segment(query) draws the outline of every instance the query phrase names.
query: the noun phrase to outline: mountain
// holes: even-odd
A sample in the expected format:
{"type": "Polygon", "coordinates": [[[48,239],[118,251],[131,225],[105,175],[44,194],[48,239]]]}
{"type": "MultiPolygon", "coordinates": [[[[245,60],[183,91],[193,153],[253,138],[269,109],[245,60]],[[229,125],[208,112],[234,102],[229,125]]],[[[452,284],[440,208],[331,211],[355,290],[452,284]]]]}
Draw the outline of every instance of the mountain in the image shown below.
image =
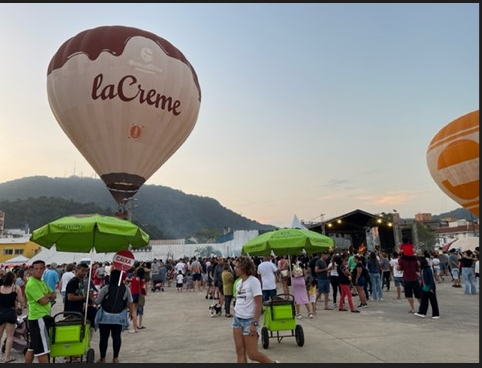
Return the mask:
{"type": "Polygon", "coordinates": [[[461,219],[465,219],[469,221],[472,221],[478,218],[469,211],[464,208],[459,208],[452,211],[439,214],[440,215],[433,215],[432,217],[435,219],[439,220],[449,218],[461,219]]]}
{"type": "MultiPolygon", "coordinates": [[[[117,211],[117,205],[101,180],[74,176],[67,178],[52,178],[44,176],[36,176],[18,179],[0,184],[0,210],[5,213],[5,228],[23,228],[28,223],[29,229],[35,229],[57,218],[76,213],[97,213],[112,215],[117,211]]],[[[222,206],[219,202],[212,198],[186,194],[181,191],[158,185],[142,185],[133,202],[132,220],[149,233],[153,239],[186,238],[200,234],[222,235],[226,227],[232,230],[273,230],[274,226],[260,223],[246,218],[222,206]]]]}

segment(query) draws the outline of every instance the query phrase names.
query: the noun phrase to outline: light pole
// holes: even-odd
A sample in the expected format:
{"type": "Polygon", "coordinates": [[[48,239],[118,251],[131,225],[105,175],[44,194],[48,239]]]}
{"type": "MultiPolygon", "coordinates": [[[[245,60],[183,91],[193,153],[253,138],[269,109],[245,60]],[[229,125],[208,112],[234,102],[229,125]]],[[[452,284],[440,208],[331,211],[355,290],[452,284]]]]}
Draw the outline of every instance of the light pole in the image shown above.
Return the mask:
{"type": "Polygon", "coordinates": [[[395,246],[397,248],[399,247],[401,243],[400,234],[400,218],[399,214],[396,209],[393,209],[394,214],[393,215],[393,230],[394,234],[395,246]]]}
{"type": "Polygon", "coordinates": [[[324,218],[325,214],[320,214],[321,228],[323,236],[324,235],[326,235],[326,232],[324,218]]]}

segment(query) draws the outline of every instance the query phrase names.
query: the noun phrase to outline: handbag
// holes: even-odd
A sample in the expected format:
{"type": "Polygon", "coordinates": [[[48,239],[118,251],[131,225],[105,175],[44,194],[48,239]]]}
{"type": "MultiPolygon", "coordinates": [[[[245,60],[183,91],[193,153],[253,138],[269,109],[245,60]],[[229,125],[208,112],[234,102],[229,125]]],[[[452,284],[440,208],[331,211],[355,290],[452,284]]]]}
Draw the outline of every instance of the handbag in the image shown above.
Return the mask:
{"type": "Polygon", "coordinates": [[[142,293],[139,294],[138,302],[137,304],[142,307],[145,306],[145,295],[142,293]]]}

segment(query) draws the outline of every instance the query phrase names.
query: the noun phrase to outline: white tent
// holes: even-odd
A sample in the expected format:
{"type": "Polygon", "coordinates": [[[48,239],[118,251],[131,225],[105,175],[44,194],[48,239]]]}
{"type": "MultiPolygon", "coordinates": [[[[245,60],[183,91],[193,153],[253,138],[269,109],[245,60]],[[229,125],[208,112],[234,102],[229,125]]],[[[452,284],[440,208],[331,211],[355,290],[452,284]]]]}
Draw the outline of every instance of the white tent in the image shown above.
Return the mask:
{"type": "Polygon", "coordinates": [[[20,255],[13,258],[9,259],[2,263],[7,264],[20,264],[27,263],[31,260],[30,259],[22,255],[20,255]]]}
{"type": "Polygon", "coordinates": [[[475,251],[475,247],[479,247],[479,237],[468,237],[464,238],[460,238],[456,240],[450,245],[449,250],[452,249],[459,249],[462,251],[470,250],[473,252],[475,251]]]}
{"type": "Polygon", "coordinates": [[[82,260],[89,259],[93,262],[99,261],[100,262],[112,262],[113,257],[115,253],[96,253],[95,251],[91,253],[73,252],[61,252],[57,251],[55,246],[53,246],[49,249],[45,248],[46,247],[41,247],[41,251],[30,260],[31,263],[38,260],[42,260],[47,264],[54,262],[59,265],[71,263],[78,263],[82,260]]]}
{"type": "Polygon", "coordinates": [[[295,213],[293,220],[292,221],[291,227],[294,228],[298,228],[307,230],[307,228],[303,225],[295,213]]]}

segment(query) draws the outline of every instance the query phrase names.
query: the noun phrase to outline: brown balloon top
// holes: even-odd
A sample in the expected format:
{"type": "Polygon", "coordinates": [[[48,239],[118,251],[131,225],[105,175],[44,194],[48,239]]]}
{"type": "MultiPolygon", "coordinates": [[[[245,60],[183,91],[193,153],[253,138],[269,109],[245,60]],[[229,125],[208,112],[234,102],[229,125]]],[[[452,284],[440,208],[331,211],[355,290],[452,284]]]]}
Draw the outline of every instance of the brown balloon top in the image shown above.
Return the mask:
{"type": "Polygon", "coordinates": [[[137,36],[141,36],[149,39],[153,41],[169,56],[179,60],[188,66],[192,72],[193,78],[199,93],[199,100],[201,100],[201,93],[197,75],[192,66],[180,50],[166,40],[152,33],[131,27],[121,26],[104,26],[84,31],[66,41],[59,49],[49,63],[47,75],[49,75],[53,70],[61,68],[69,59],[79,53],[83,53],[88,56],[90,60],[94,60],[98,58],[101,52],[108,52],[115,56],[121,56],[126,45],[130,38],[137,36]]]}

